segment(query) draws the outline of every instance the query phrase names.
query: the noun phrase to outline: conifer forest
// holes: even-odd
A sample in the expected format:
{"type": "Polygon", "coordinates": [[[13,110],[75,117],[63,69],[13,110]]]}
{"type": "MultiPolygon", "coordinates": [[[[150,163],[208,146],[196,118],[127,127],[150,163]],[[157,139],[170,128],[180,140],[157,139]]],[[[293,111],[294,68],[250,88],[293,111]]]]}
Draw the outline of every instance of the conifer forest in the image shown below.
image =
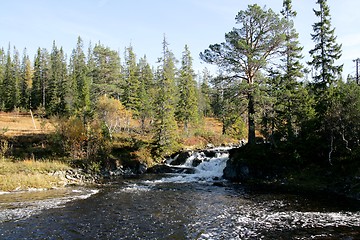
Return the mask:
{"type": "MultiPolygon", "coordinates": [[[[51,50],[39,47],[35,56],[29,56],[26,49],[20,50],[10,44],[0,49],[0,110],[4,112],[29,112],[47,119],[58,118],[58,131],[63,130],[63,138],[68,137],[68,148],[75,148],[69,136],[65,136],[73,125],[83,129],[86,140],[80,144],[84,148],[93,141],[111,141],[117,132],[137,133],[151,137],[151,156],[163,157],[181,149],[180,137],[194,135],[203,124],[205,118],[216,118],[222,123],[222,133],[240,141],[245,138],[249,146],[261,143],[285,152],[294,165],[309,163],[319,165],[337,165],[350,170],[359,165],[360,147],[360,86],[353,75],[343,79],[342,65],[336,64],[342,54],[341,45],[337,40],[336,30],[331,24],[331,13],[326,0],[318,0],[314,13],[318,21],[314,23],[312,32],[313,50],[305,54],[293,22],[297,15],[290,0],[284,0],[281,12],[275,12],[271,9],[254,4],[239,12],[235,17],[234,28],[225,34],[224,42],[212,43],[200,53],[190,53],[189,46],[185,45],[181,56],[174,55],[165,36],[159,44],[159,54],[157,63],[149,63],[146,55],[139,57],[131,44],[122,51],[114,50],[101,43],[84,43],[81,37],[75,38],[73,52],[67,52],[54,40],[51,50]],[[217,73],[208,70],[194,71],[192,58],[199,58],[203,61],[218,67],[217,73]],[[304,62],[304,54],[310,56],[310,61],[304,62]]],[[[106,143],[102,143],[95,149],[106,155],[106,143]]],[[[74,157],[81,153],[71,151],[74,157]]]]}

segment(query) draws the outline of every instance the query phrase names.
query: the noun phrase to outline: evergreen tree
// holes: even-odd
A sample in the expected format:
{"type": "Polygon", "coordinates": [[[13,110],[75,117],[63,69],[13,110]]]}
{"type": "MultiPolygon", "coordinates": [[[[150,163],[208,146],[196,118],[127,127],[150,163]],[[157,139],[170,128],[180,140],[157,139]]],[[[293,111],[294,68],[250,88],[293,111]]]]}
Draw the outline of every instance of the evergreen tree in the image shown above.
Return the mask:
{"type": "Polygon", "coordinates": [[[6,62],[6,57],[5,52],[3,48],[0,48],[0,109],[2,109],[4,108],[3,105],[4,104],[3,99],[3,88],[4,74],[6,62]]]}
{"type": "Polygon", "coordinates": [[[34,63],[34,72],[32,81],[31,96],[30,108],[33,109],[37,109],[41,104],[41,98],[42,100],[41,93],[42,93],[41,88],[41,50],[39,47],[35,56],[34,63]]]}
{"type": "Polygon", "coordinates": [[[34,65],[34,73],[32,83],[33,83],[32,87],[31,96],[31,108],[36,109],[42,108],[46,108],[47,95],[47,91],[49,78],[49,55],[47,50],[38,48],[37,55],[35,56],[34,65]]]}
{"type": "Polygon", "coordinates": [[[23,55],[23,57],[21,67],[21,79],[19,89],[20,87],[20,107],[24,109],[29,109],[30,98],[30,94],[31,94],[30,90],[32,86],[32,74],[33,74],[30,60],[26,50],[25,48],[23,55]]]}
{"type": "Polygon", "coordinates": [[[173,54],[168,48],[168,44],[165,37],[164,37],[162,45],[163,45],[163,56],[159,60],[160,65],[158,69],[157,76],[157,85],[158,91],[156,105],[155,133],[154,136],[154,154],[159,157],[163,157],[172,153],[177,147],[177,124],[175,118],[175,103],[174,99],[175,93],[175,62],[173,54]]]}
{"type": "Polygon", "coordinates": [[[13,92],[15,100],[14,107],[19,107],[20,103],[20,90],[21,74],[21,70],[20,55],[18,50],[17,50],[15,46],[13,49],[14,52],[13,57],[13,70],[15,85],[15,91],[13,92]]]}
{"type": "MultiPolygon", "coordinates": [[[[204,52],[200,54],[201,58],[206,62],[218,65],[223,70],[227,72],[228,76],[223,80],[235,86],[240,86],[236,82],[246,81],[246,87],[248,106],[248,142],[255,145],[255,96],[257,77],[262,69],[268,65],[270,57],[278,56],[285,40],[285,31],[287,27],[287,22],[281,19],[278,14],[275,14],[271,9],[267,10],[262,8],[256,5],[249,5],[248,9],[244,11],[240,11],[236,17],[236,23],[240,25],[240,28],[233,28],[233,30],[225,35],[225,43],[211,45],[204,52]]],[[[237,95],[243,96],[242,92],[237,95]]]]}
{"type": "Polygon", "coordinates": [[[88,65],[93,81],[93,85],[92,94],[94,99],[97,99],[98,97],[106,94],[115,98],[119,99],[121,92],[119,85],[120,80],[121,76],[121,67],[120,58],[118,52],[112,50],[108,47],[103,46],[103,45],[99,43],[95,45],[92,54],[89,47],[88,65]]]}
{"type": "Polygon", "coordinates": [[[76,48],[73,50],[72,55],[70,61],[70,77],[72,82],[73,100],[73,106],[74,110],[81,114],[85,118],[90,114],[91,108],[90,92],[91,88],[91,84],[90,79],[88,75],[88,70],[86,62],[86,57],[83,50],[83,42],[81,38],[82,37],[78,37],[76,48]]]}
{"type": "Polygon", "coordinates": [[[317,114],[312,128],[309,129],[308,134],[312,136],[312,138],[317,140],[317,144],[319,155],[323,156],[325,158],[318,160],[325,160],[326,155],[329,163],[332,164],[332,154],[335,148],[335,138],[342,135],[338,128],[334,124],[334,116],[338,116],[337,104],[339,96],[340,95],[338,86],[340,82],[343,65],[336,65],[335,61],[341,57],[341,45],[336,43],[335,28],[331,28],[331,19],[330,10],[326,0],[316,0],[320,8],[319,10],[314,10],[315,15],[321,20],[313,25],[314,34],[311,34],[312,38],[315,43],[315,47],[310,52],[312,59],[308,64],[313,67],[314,74],[313,77],[314,83],[312,84],[312,88],[316,102],[315,109],[317,114]]]}
{"type": "Polygon", "coordinates": [[[194,79],[194,72],[192,66],[192,59],[189,48],[186,44],[182,57],[182,65],[180,71],[180,75],[178,87],[179,93],[179,100],[177,106],[176,116],[178,121],[182,122],[184,125],[184,129],[185,133],[188,133],[188,127],[190,123],[196,124],[198,120],[198,102],[196,88],[196,82],[194,79]]]}
{"type": "Polygon", "coordinates": [[[140,83],[139,96],[140,101],[139,112],[139,116],[141,123],[141,128],[143,132],[145,129],[145,123],[146,119],[152,118],[154,114],[153,112],[154,110],[153,104],[155,91],[154,93],[154,77],[153,72],[147,60],[146,56],[145,56],[139,60],[138,67],[139,74],[138,75],[140,83]]]}
{"type": "Polygon", "coordinates": [[[284,0],[282,14],[284,18],[288,23],[285,33],[285,44],[282,61],[283,63],[281,67],[273,72],[272,76],[270,76],[270,90],[268,91],[270,96],[273,100],[271,110],[266,113],[266,117],[262,120],[268,123],[263,126],[269,134],[272,141],[283,139],[292,140],[299,131],[301,123],[310,118],[312,113],[311,108],[312,101],[304,85],[300,82],[300,78],[303,77],[303,66],[301,63],[302,56],[301,52],[303,48],[299,46],[298,35],[294,27],[293,19],[295,18],[297,13],[292,8],[292,0],[284,0]],[[274,140],[274,133],[276,133],[276,136],[274,140]]]}
{"type": "Polygon", "coordinates": [[[48,113],[52,115],[55,114],[64,114],[66,111],[66,103],[65,99],[67,91],[67,80],[66,82],[67,75],[67,71],[66,62],[62,48],[60,49],[57,48],[54,40],[52,51],[50,57],[50,74],[47,93],[48,97],[48,103],[46,109],[48,113]]]}
{"type": "Polygon", "coordinates": [[[206,68],[205,68],[202,73],[201,84],[200,83],[199,103],[199,111],[201,115],[201,116],[208,117],[212,115],[211,102],[211,89],[209,85],[209,81],[210,82],[212,77],[211,76],[209,70],[206,68]]]}
{"type": "Polygon", "coordinates": [[[4,73],[4,77],[2,87],[2,91],[4,110],[7,111],[11,111],[15,108],[16,100],[16,95],[14,94],[16,90],[16,86],[14,70],[13,63],[11,59],[10,46],[9,44],[8,52],[7,52],[5,68],[4,73]]]}
{"type": "Polygon", "coordinates": [[[313,10],[315,14],[321,20],[313,25],[314,34],[311,34],[312,40],[316,43],[314,49],[310,50],[310,54],[312,59],[308,64],[313,67],[314,73],[313,80],[314,78],[314,84],[313,86],[317,100],[317,110],[320,114],[324,113],[329,105],[329,98],[331,98],[331,89],[335,86],[337,81],[341,76],[343,65],[336,65],[335,61],[341,57],[341,45],[336,43],[335,28],[331,28],[331,20],[330,9],[327,3],[327,0],[316,0],[320,8],[319,10],[313,10]]]}
{"type": "Polygon", "coordinates": [[[140,83],[138,75],[138,71],[136,61],[136,57],[134,52],[132,46],[130,46],[125,49],[125,54],[124,79],[124,85],[123,87],[124,91],[123,95],[122,100],[126,108],[130,110],[134,113],[135,116],[138,116],[139,112],[140,104],[140,98],[139,93],[140,87],[140,83]]]}

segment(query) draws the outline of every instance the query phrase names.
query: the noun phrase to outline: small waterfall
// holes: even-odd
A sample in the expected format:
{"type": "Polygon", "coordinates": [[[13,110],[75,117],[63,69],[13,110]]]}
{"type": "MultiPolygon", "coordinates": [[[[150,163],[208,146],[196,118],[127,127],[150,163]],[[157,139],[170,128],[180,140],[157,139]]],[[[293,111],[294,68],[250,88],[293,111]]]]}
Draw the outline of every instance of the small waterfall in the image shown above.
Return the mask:
{"type": "MultiPolygon", "coordinates": [[[[196,151],[191,154],[182,165],[172,165],[173,167],[186,168],[190,168],[194,169],[194,174],[171,174],[171,177],[166,177],[160,180],[157,180],[157,182],[176,182],[180,183],[191,182],[211,182],[220,180],[222,178],[224,169],[229,156],[228,150],[232,148],[215,148],[202,151],[196,151]]],[[[170,164],[176,157],[173,159],[169,159],[167,163],[170,164]]]]}

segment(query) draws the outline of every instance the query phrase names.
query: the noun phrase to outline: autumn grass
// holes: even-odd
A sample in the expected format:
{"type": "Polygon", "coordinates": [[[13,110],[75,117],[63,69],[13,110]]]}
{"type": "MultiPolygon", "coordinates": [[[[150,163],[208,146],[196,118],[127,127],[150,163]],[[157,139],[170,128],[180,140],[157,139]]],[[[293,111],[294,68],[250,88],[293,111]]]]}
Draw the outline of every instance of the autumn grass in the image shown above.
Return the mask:
{"type": "Polygon", "coordinates": [[[58,187],[62,185],[61,180],[57,177],[52,175],[53,172],[58,171],[69,169],[69,166],[63,163],[55,161],[36,161],[32,160],[18,161],[15,162],[8,159],[0,159],[0,191],[28,190],[33,188],[40,189],[47,189],[55,187],[58,187]]]}

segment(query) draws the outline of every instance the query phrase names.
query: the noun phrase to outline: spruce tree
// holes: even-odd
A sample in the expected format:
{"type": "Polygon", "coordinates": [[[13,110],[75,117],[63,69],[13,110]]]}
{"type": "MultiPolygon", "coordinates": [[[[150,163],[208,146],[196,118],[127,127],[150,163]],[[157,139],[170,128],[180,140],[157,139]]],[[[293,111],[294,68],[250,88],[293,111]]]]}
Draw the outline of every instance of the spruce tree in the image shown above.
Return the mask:
{"type": "Polygon", "coordinates": [[[5,52],[3,48],[0,48],[0,110],[4,109],[3,108],[3,103],[4,105],[3,98],[3,89],[4,73],[6,62],[6,57],[5,52]]]}
{"type": "Polygon", "coordinates": [[[20,89],[21,75],[21,71],[20,54],[14,45],[13,52],[14,50],[13,57],[13,70],[15,85],[15,91],[13,92],[15,100],[14,107],[19,107],[20,103],[20,89]]]}
{"type": "Polygon", "coordinates": [[[179,81],[178,87],[179,95],[179,99],[176,112],[176,117],[178,121],[183,123],[185,133],[188,133],[189,124],[196,124],[198,120],[198,102],[197,95],[196,82],[194,79],[194,73],[192,65],[192,59],[190,51],[186,44],[182,57],[179,81]]]}
{"type": "Polygon", "coordinates": [[[86,63],[86,57],[83,50],[83,42],[81,38],[82,37],[78,37],[76,47],[73,51],[70,61],[70,76],[72,83],[73,109],[85,119],[85,121],[91,110],[91,103],[90,96],[91,84],[90,79],[88,76],[88,69],[86,63]]]}
{"type": "Polygon", "coordinates": [[[212,115],[211,100],[211,89],[209,85],[209,83],[211,80],[211,75],[208,69],[206,68],[205,68],[202,73],[199,96],[199,111],[200,115],[204,117],[208,117],[212,115]]]}
{"type": "Polygon", "coordinates": [[[54,40],[52,51],[50,57],[50,74],[47,93],[48,97],[48,103],[46,109],[48,113],[52,115],[57,114],[64,114],[66,111],[66,103],[65,99],[67,91],[67,76],[66,72],[67,70],[66,66],[66,62],[62,48],[58,50],[54,40]]]}
{"type": "Polygon", "coordinates": [[[130,110],[134,113],[135,116],[138,116],[139,112],[140,104],[139,89],[140,91],[140,83],[138,75],[138,71],[136,61],[136,56],[131,45],[125,49],[125,57],[124,76],[123,74],[124,80],[124,87],[123,85],[124,91],[122,99],[122,100],[126,108],[130,110]]]}
{"type": "Polygon", "coordinates": [[[138,67],[138,71],[139,71],[138,75],[140,83],[139,96],[140,104],[139,108],[139,112],[138,114],[140,119],[142,132],[143,131],[145,130],[145,123],[146,119],[152,118],[154,114],[153,113],[154,109],[153,104],[155,91],[154,93],[154,75],[152,70],[147,60],[146,55],[139,60],[138,67]]]}
{"type": "Polygon", "coordinates": [[[42,73],[41,60],[41,50],[39,47],[38,49],[34,59],[34,72],[32,80],[31,96],[30,107],[32,109],[36,109],[41,106],[42,100],[42,78],[41,71],[42,73]]]}
{"type": "Polygon", "coordinates": [[[7,111],[11,111],[15,108],[16,100],[16,95],[14,94],[16,90],[16,86],[14,70],[13,63],[11,57],[10,48],[10,44],[7,52],[5,68],[4,73],[4,77],[2,87],[2,91],[4,110],[7,111]]]}
{"type": "Polygon", "coordinates": [[[21,79],[19,89],[20,87],[20,107],[23,109],[29,109],[30,97],[30,90],[32,86],[32,69],[30,60],[26,50],[26,48],[23,53],[23,57],[21,67],[21,79]]]}
{"type": "Polygon", "coordinates": [[[331,97],[332,91],[331,89],[335,86],[342,73],[343,65],[336,65],[335,61],[339,59],[342,55],[341,48],[341,44],[336,43],[335,28],[332,28],[331,21],[330,9],[327,3],[327,0],[317,0],[320,10],[313,10],[315,15],[321,20],[313,25],[314,34],[311,34],[312,39],[315,43],[315,47],[309,52],[312,58],[312,60],[308,63],[313,69],[314,73],[313,77],[314,81],[313,87],[316,97],[317,103],[317,110],[321,115],[326,111],[331,97]]]}
{"type": "Polygon", "coordinates": [[[283,53],[282,63],[281,67],[274,72],[270,78],[271,84],[270,97],[275,98],[273,105],[273,109],[274,113],[269,116],[271,118],[268,126],[264,126],[265,128],[270,130],[273,135],[275,130],[277,134],[277,139],[285,139],[292,140],[298,131],[302,122],[309,118],[310,111],[312,102],[309,98],[307,90],[300,81],[303,76],[303,65],[300,63],[303,57],[301,53],[303,47],[300,46],[298,39],[298,34],[295,29],[293,20],[297,14],[292,8],[292,0],[284,0],[283,5],[282,15],[288,23],[285,33],[285,45],[283,53]]]}
{"type": "Polygon", "coordinates": [[[160,65],[157,72],[157,86],[158,90],[156,104],[156,112],[154,142],[154,154],[158,157],[163,157],[172,153],[177,147],[177,124],[175,118],[175,102],[174,98],[175,94],[175,60],[173,54],[169,49],[165,36],[164,35],[163,44],[163,51],[162,56],[159,60],[160,65]]]}
{"type": "Polygon", "coordinates": [[[311,34],[312,38],[315,43],[315,47],[310,52],[312,59],[308,64],[313,67],[313,79],[312,88],[316,102],[315,108],[316,112],[316,116],[315,123],[309,133],[318,143],[317,148],[320,156],[328,156],[327,159],[330,164],[332,164],[332,154],[336,148],[336,140],[344,137],[341,129],[338,129],[338,126],[334,126],[335,119],[338,115],[337,104],[339,95],[338,86],[340,83],[343,65],[337,65],[336,62],[341,56],[341,45],[336,43],[335,28],[332,28],[330,10],[326,0],[317,0],[320,10],[314,10],[315,15],[321,20],[313,25],[314,34],[311,34]]]}

